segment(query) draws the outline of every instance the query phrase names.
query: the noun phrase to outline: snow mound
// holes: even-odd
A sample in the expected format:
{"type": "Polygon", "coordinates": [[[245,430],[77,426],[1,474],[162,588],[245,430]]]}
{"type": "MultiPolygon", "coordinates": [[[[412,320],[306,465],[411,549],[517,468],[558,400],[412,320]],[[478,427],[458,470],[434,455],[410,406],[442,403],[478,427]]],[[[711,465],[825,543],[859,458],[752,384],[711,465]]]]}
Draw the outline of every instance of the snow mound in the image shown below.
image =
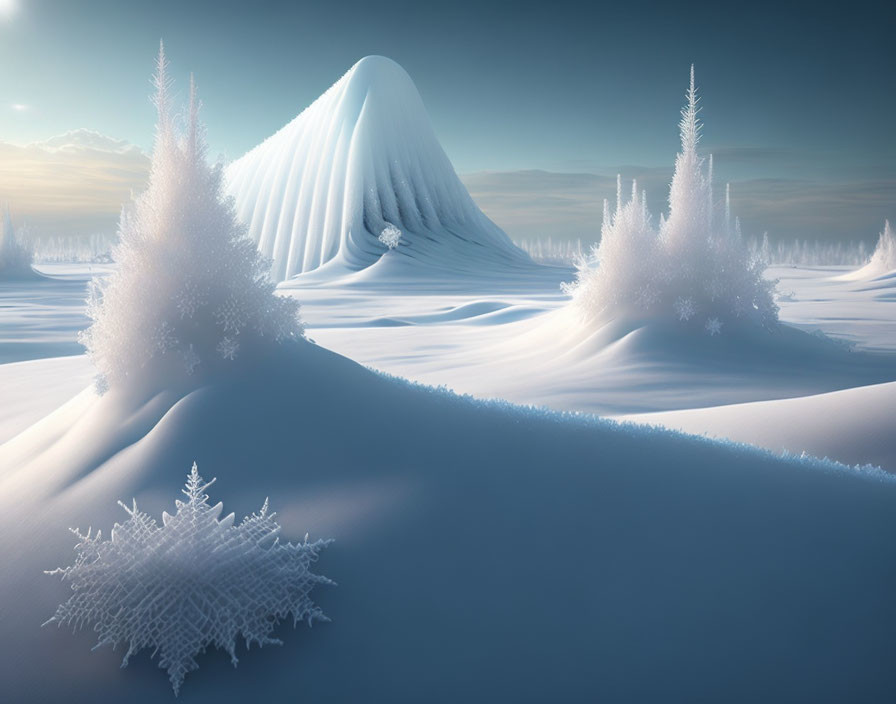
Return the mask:
{"type": "Polygon", "coordinates": [[[235,197],[238,215],[263,254],[273,260],[272,276],[277,282],[325,266],[348,271],[366,268],[393,248],[378,239],[386,228],[397,228],[402,238],[391,255],[407,256],[416,262],[450,270],[485,269],[499,265],[533,265],[526,254],[513,245],[508,236],[480,211],[457,176],[433,130],[419,93],[410,77],[396,62],[382,56],[369,56],[359,61],[336,83],[288,125],[228,167],[226,174],[229,192],[235,197]]]}
{"type": "Polygon", "coordinates": [[[896,473],[896,438],[892,432],[893,420],[896,416],[896,381],[795,398],[655,413],[632,414],[619,418],[639,423],[654,424],[684,432],[722,437],[775,451],[807,452],[841,461],[874,464],[896,473]]]}
{"type": "Polygon", "coordinates": [[[40,571],[71,556],[70,526],[108,526],[118,519],[115,498],[135,497],[145,512],[159,514],[192,458],[215,468],[225,506],[243,516],[275,496],[284,533],[332,536],[340,548],[321,553],[320,570],[341,584],[314,599],[334,621],[312,639],[284,638],[284,647],[245,656],[234,672],[225,657],[208,656],[190,679],[190,701],[282,698],[299,690],[308,701],[419,701],[438,687],[438,701],[662,701],[671,690],[687,701],[728,701],[734,682],[743,701],[881,701],[891,693],[896,611],[892,608],[896,485],[888,475],[805,458],[782,459],[766,452],[594,419],[467,399],[380,376],[306,341],[275,348],[263,368],[238,358],[241,371],[189,392],[147,396],[116,388],[99,398],[91,390],[0,448],[0,550],[11,558],[0,576],[5,652],[0,661],[0,677],[9,700],[158,702],[171,693],[148,657],[133,657],[126,671],[108,648],[89,652],[95,634],[66,635],[38,626],[68,594],[40,571]]]}

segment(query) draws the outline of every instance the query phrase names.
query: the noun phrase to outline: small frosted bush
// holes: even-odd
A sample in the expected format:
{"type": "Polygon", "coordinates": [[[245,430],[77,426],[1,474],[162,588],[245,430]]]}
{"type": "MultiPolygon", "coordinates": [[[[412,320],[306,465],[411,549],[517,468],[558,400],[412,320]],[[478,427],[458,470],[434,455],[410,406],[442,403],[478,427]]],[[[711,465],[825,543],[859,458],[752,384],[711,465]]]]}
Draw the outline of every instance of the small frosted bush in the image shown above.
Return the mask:
{"type": "Polygon", "coordinates": [[[210,646],[225,650],[237,666],[236,645],[240,637],[249,645],[283,644],[269,635],[280,620],[291,617],[295,626],[300,621],[328,620],[309,597],[317,584],[333,584],[327,578],[310,573],[310,567],[328,541],[281,543],[278,537],[280,527],[266,500],[261,510],[234,526],[234,513],[221,519],[222,503],[210,507],[205,491],[215,480],[204,484],[195,463],[183,491],[187,501],[176,501],[175,515],[162,514],[162,526],[145,513],[119,502],[129,519],[113,527],[109,540],[102,540],[102,533],[79,533],[74,564],[48,572],[70,583],[73,594],[44,625],[52,623],[79,628],[90,625],[98,635],[97,647],[127,643],[122,668],[133,655],[147,648],[159,656],[159,667],[166,670],[176,695],[187,673],[199,668],[195,658],[210,646]]]}
{"type": "Polygon", "coordinates": [[[10,278],[29,277],[33,274],[32,265],[33,258],[31,249],[23,243],[16,235],[8,208],[4,214],[4,218],[0,235],[0,278],[10,278]]]}
{"type": "Polygon", "coordinates": [[[881,233],[876,247],[869,263],[869,268],[882,273],[888,272],[896,269],[896,236],[890,226],[889,220],[886,220],[884,229],[881,233]]]}
{"type": "Polygon", "coordinates": [[[383,229],[378,238],[379,241],[383,244],[391,251],[398,247],[402,234],[401,230],[391,223],[387,223],[387,226],[383,229]]]}
{"type": "Polygon", "coordinates": [[[208,166],[202,126],[198,118],[199,105],[192,82],[188,123],[184,131],[176,127],[170,103],[170,85],[164,53],[160,51],[155,81],[158,118],[148,189],[122,215],[119,230],[120,242],[113,255],[119,266],[112,275],[92,282],[87,312],[93,323],[80,337],[98,370],[98,388],[102,390],[138,376],[147,377],[152,362],[167,362],[166,374],[179,367],[186,375],[232,361],[250,344],[274,343],[301,338],[304,332],[298,316],[298,303],[293,299],[273,295],[275,286],[269,279],[269,262],[262,257],[236,218],[232,202],[223,196],[221,166],[208,166]]]}
{"type": "Polygon", "coordinates": [[[669,216],[655,224],[646,204],[646,194],[633,183],[630,199],[623,198],[621,178],[617,182],[617,204],[612,215],[606,201],[600,242],[580,264],[576,280],[564,288],[586,320],[598,319],[604,314],[677,320],[683,324],[693,319],[714,321],[704,329],[712,335],[720,334],[724,322],[750,322],[769,327],[777,321],[777,309],[773,297],[773,284],[763,278],[764,264],[759,257],[754,257],[742,240],[738,220],[732,224],[727,194],[724,213],[718,213],[713,202],[711,157],[707,165],[697,152],[701,127],[697,117],[698,103],[692,66],[687,106],[683,110],[680,124],[681,150],[677,157],[669,195],[669,216]]]}

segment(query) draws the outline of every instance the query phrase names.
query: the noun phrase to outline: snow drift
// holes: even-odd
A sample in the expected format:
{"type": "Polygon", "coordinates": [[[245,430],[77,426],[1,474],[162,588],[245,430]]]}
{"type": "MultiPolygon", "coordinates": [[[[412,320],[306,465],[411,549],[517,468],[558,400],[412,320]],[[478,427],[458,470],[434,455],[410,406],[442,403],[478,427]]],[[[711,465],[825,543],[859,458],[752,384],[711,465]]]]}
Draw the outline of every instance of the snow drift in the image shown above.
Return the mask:
{"type": "Polygon", "coordinates": [[[356,270],[372,265],[392,248],[378,239],[384,230],[399,229],[400,241],[391,256],[401,256],[441,269],[482,271],[494,266],[531,265],[531,261],[506,235],[479,210],[457,176],[434,133],[422,101],[410,77],[396,62],[380,56],[369,56],[359,61],[336,83],[288,125],[227,168],[228,191],[235,197],[238,215],[263,254],[273,260],[273,278],[279,281],[322,267],[356,270]]]}
{"type": "Polygon", "coordinates": [[[626,415],[620,419],[645,424],[652,424],[693,434],[703,434],[749,444],[774,451],[807,452],[818,457],[827,457],[843,462],[877,465],[896,474],[896,438],[893,433],[893,420],[896,416],[896,382],[855,387],[827,393],[794,398],[654,413],[626,415]]]}

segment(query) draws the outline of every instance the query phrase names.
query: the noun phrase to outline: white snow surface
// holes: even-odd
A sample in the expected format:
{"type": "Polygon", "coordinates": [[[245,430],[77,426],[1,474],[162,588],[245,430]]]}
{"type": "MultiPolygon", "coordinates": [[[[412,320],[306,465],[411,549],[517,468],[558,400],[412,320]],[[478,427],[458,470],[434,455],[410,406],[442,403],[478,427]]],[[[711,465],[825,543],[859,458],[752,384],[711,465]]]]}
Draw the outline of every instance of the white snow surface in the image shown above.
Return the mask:
{"type": "MultiPolygon", "coordinates": [[[[559,409],[618,415],[664,412],[808,396],[896,380],[896,278],[854,283],[839,280],[844,267],[774,268],[768,275],[780,279],[782,335],[745,341],[724,328],[714,338],[699,330],[665,337],[634,328],[608,325],[603,334],[577,341],[573,325],[562,325],[560,282],[573,276],[569,269],[539,269],[530,278],[497,277],[491,283],[459,276],[437,280],[414,276],[414,264],[387,256],[371,269],[382,272],[368,278],[363,271],[331,284],[309,282],[304,275],[280,290],[302,300],[310,338],[363,364],[400,376],[486,398],[494,397],[559,409]],[[780,345],[781,337],[798,340],[808,354],[780,345]],[[830,339],[798,335],[794,328],[830,339]]],[[[87,265],[55,265],[41,268],[54,284],[0,285],[3,324],[0,328],[0,359],[12,361],[77,354],[76,332],[88,323],[82,312],[87,265]]],[[[0,443],[68,400],[91,378],[91,366],[84,356],[0,366],[0,389],[7,400],[0,412],[0,443]]],[[[798,431],[799,424],[782,424],[766,443],[760,435],[736,436],[777,450],[783,447],[855,463],[871,455],[852,452],[860,444],[845,427],[835,438],[798,431]],[[833,441],[843,443],[843,452],[831,452],[833,441]],[[780,433],[794,435],[779,443],[780,433]]],[[[849,395],[853,416],[868,417],[858,395],[849,395]]],[[[890,456],[896,453],[896,438],[884,434],[879,439],[890,456]]],[[[714,432],[713,426],[688,425],[689,432],[714,432]]],[[[811,413],[804,423],[822,423],[823,416],[811,413]]]]}
{"type": "MultiPolygon", "coordinates": [[[[314,700],[444,701],[659,700],[672,690],[694,700],[879,700],[892,691],[896,614],[891,605],[895,486],[883,476],[634,426],[478,402],[384,378],[318,346],[295,342],[263,360],[239,357],[229,378],[149,395],[113,390],[101,397],[86,387],[92,370],[85,355],[0,364],[0,551],[14,570],[0,571],[0,625],[7,645],[0,662],[0,679],[12,700],[157,702],[171,696],[165,678],[145,654],[120,671],[120,653],[90,650],[96,637],[38,628],[66,596],[66,587],[41,573],[71,559],[71,527],[108,529],[119,518],[114,502],[134,498],[149,513],[170,510],[171,489],[194,460],[213,469],[228,508],[245,515],[270,495],[289,539],[334,537],[319,566],[341,586],[320,594],[320,606],[335,620],[310,634],[279,629],[286,646],[243,654],[236,672],[222,653],[207,653],[182,696],[190,702],[298,692],[314,700]]],[[[374,266],[328,283],[300,276],[281,291],[302,299],[312,339],[373,367],[474,393],[573,410],[659,411],[797,396],[792,415],[783,401],[647,420],[789,450],[893,466],[892,385],[851,388],[891,380],[896,324],[893,282],[839,282],[842,269],[774,269],[791,346],[774,341],[780,357],[755,357],[728,333],[699,337],[703,354],[672,336],[611,330],[576,342],[563,324],[559,284],[571,271],[543,268],[524,276],[426,278],[405,259],[385,257],[374,266]],[[856,351],[803,334],[793,326],[854,342],[856,351]]],[[[0,353],[52,358],[83,323],[84,269],[61,265],[43,271],[56,280],[3,288],[0,353]]]]}
{"type": "Polygon", "coordinates": [[[478,402],[382,377],[318,346],[296,341],[262,359],[237,358],[233,375],[196,388],[182,387],[147,396],[115,387],[99,398],[89,389],[0,448],[0,548],[11,569],[0,571],[0,621],[6,645],[0,665],[5,694],[13,701],[164,701],[168,684],[146,655],[132,657],[127,671],[119,669],[120,653],[89,650],[96,637],[38,627],[67,595],[64,586],[41,571],[67,562],[73,545],[68,526],[108,529],[118,517],[114,500],[133,497],[151,515],[170,508],[171,490],[194,459],[215,470],[223,503],[238,514],[248,514],[268,495],[280,511],[284,538],[334,537],[318,568],[340,586],[320,593],[318,604],[334,621],[315,627],[313,634],[279,631],[284,647],[243,653],[235,672],[221,653],[205,654],[183,694],[185,701],[233,701],[299,692],[309,701],[534,701],[661,700],[671,691],[688,700],[874,700],[891,691],[896,613],[892,606],[891,536],[896,528],[896,483],[890,475],[810,460],[786,460],[761,451],[603,421],[478,402]]]}
{"type": "Polygon", "coordinates": [[[703,319],[662,321],[607,317],[600,325],[584,327],[559,290],[562,272],[509,283],[493,281],[491,290],[479,289],[463,295],[450,290],[425,295],[405,283],[398,294],[387,295],[385,277],[377,277],[375,286],[306,284],[301,277],[280,290],[302,300],[310,336],[325,346],[378,369],[427,384],[443,384],[459,392],[558,409],[611,415],[705,407],[809,395],[896,379],[896,318],[892,310],[896,289],[838,282],[831,276],[840,270],[823,269],[810,271],[782,269],[771,272],[794,300],[781,301],[783,324],[769,331],[723,327],[715,337],[705,332],[703,319]]]}
{"type": "Polygon", "coordinates": [[[896,474],[896,441],[893,436],[896,416],[896,381],[802,397],[705,408],[619,416],[617,420],[625,420],[756,445],[777,452],[799,453],[806,451],[813,455],[847,462],[877,465],[896,474]]]}
{"type": "Polygon", "coordinates": [[[419,93],[407,73],[396,62],[381,56],[369,56],[359,61],[337,82],[289,124],[226,169],[227,188],[236,200],[237,211],[262,253],[273,260],[273,277],[278,281],[325,266],[329,272],[359,270],[379,260],[389,249],[377,238],[390,224],[402,231],[401,243],[388,257],[406,257],[421,266],[443,271],[476,271],[483,275],[492,267],[532,267],[531,261],[505,234],[480,211],[456,175],[433,130],[419,93]]]}

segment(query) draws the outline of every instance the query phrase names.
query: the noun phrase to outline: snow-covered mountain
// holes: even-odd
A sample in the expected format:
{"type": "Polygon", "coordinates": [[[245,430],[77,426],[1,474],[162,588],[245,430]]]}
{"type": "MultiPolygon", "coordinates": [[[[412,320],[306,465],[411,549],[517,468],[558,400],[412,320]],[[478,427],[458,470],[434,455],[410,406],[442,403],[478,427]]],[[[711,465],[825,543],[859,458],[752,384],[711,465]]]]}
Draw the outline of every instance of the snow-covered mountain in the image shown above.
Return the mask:
{"type": "Polygon", "coordinates": [[[404,256],[441,269],[468,271],[505,265],[530,266],[529,257],[513,245],[509,237],[480,211],[460,181],[434,133],[422,101],[411,78],[396,62],[382,56],[369,56],[359,61],[336,83],[288,125],[234,163],[227,170],[228,191],[235,197],[239,217],[245,222],[263,254],[273,259],[273,278],[281,280],[326,266],[352,271],[370,266],[391,250],[377,238],[390,224],[401,230],[401,241],[390,257],[404,256]]]}

